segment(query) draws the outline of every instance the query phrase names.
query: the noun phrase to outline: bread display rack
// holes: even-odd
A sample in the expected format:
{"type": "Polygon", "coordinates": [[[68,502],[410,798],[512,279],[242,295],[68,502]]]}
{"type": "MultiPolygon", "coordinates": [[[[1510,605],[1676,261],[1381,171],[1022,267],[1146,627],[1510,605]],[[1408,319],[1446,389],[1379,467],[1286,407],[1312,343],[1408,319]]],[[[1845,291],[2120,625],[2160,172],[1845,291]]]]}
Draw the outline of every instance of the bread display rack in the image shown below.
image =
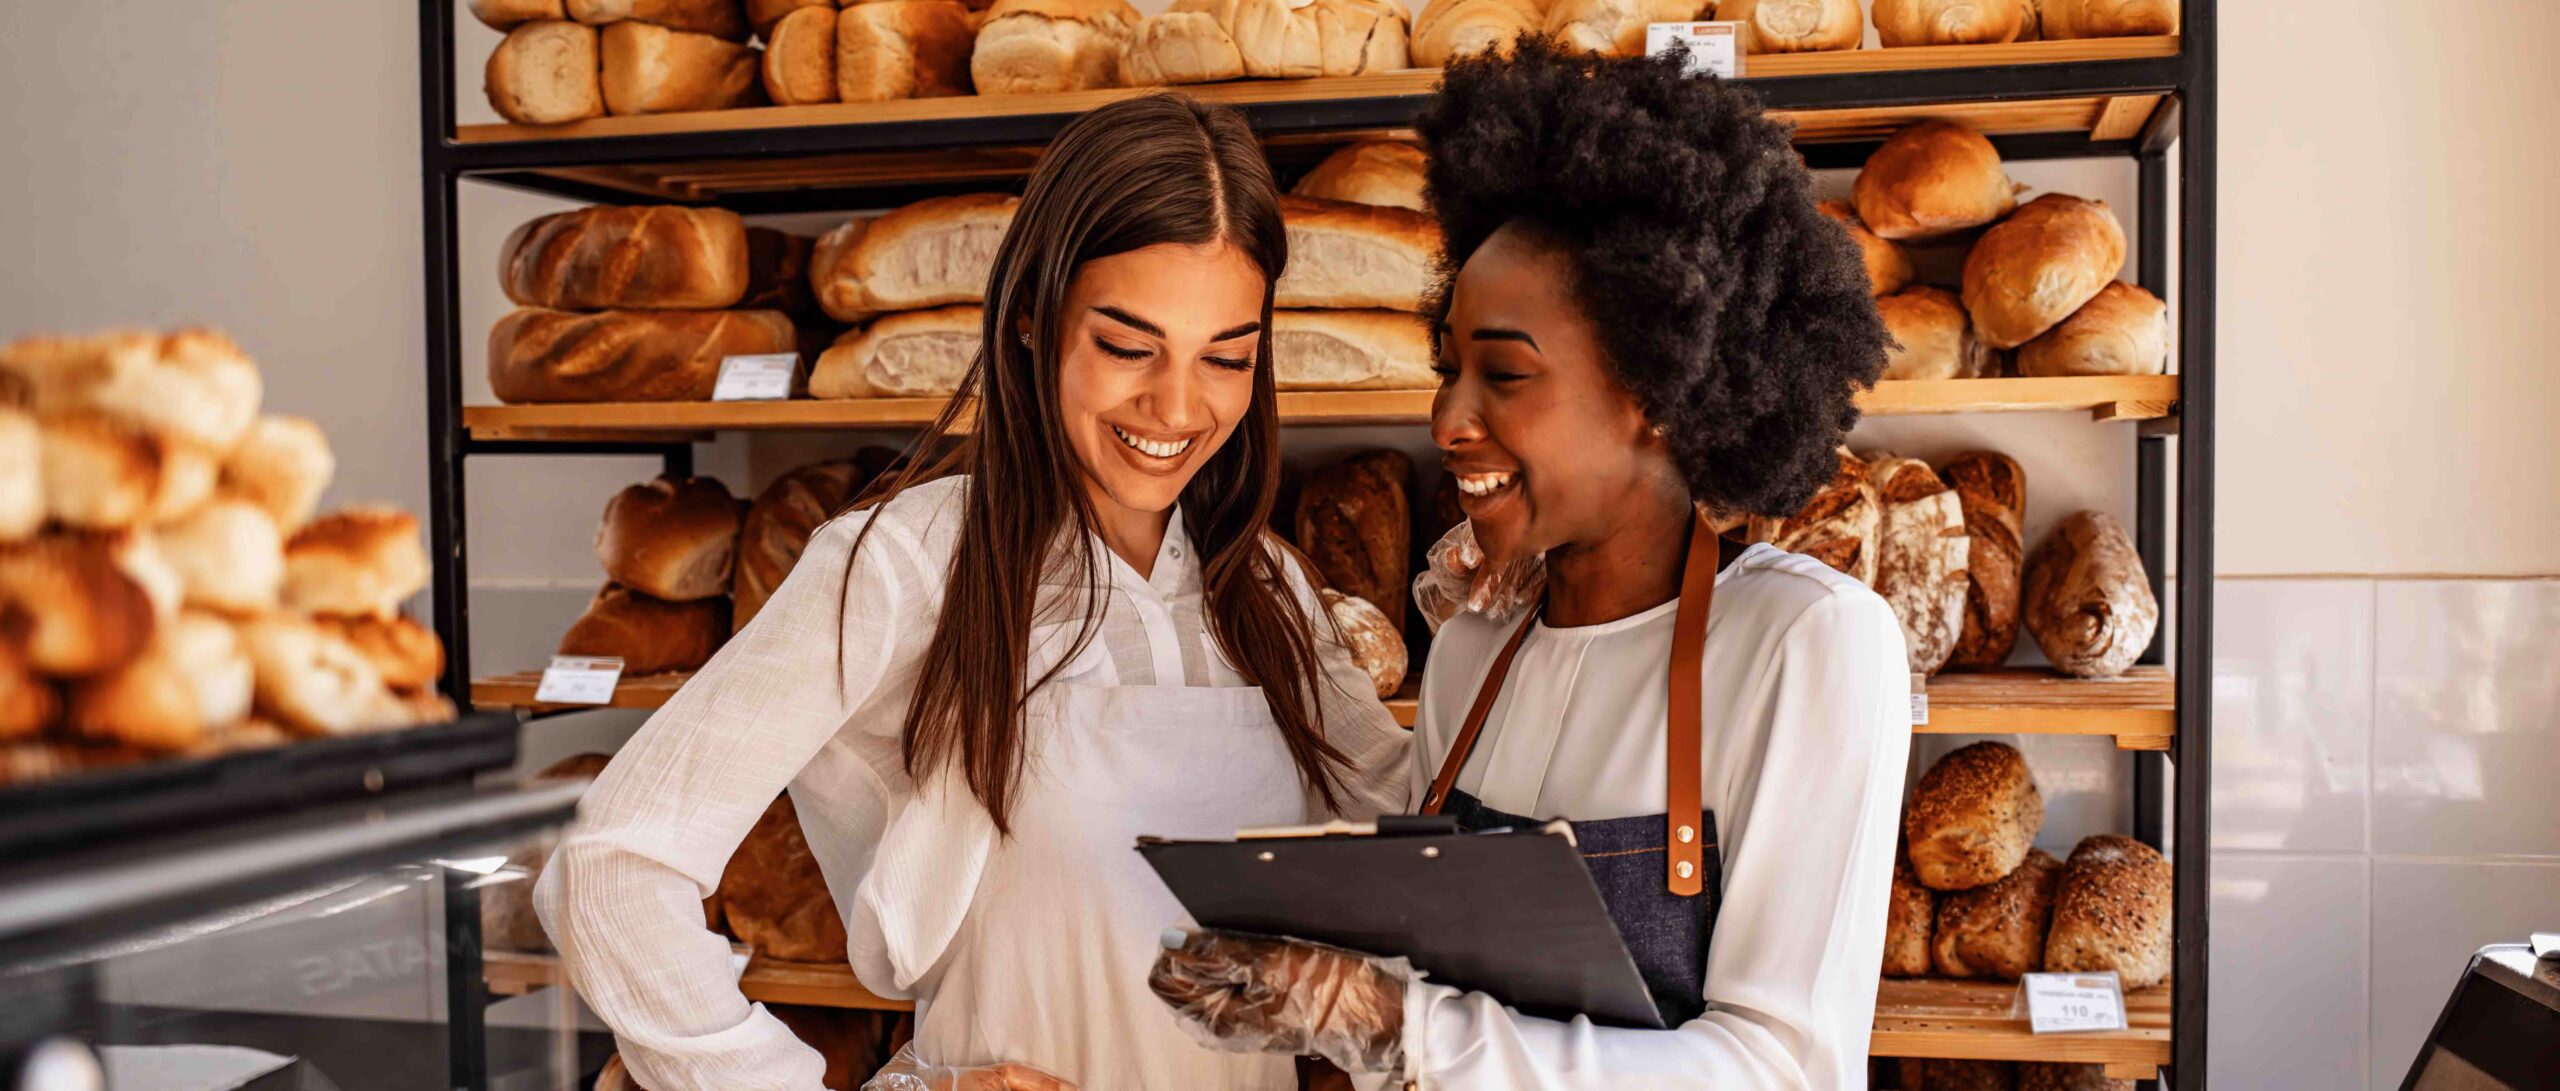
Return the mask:
{"type": "MultiPolygon", "coordinates": [[[[2112,1076],[2204,1087],[2208,939],[2215,268],[2216,19],[2212,0],[2184,0],[2180,35],[1751,56],[1746,82],[1796,125],[1799,149],[1813,168],[1855,167],[1894,129],[1924,119],[1958,120],[1988,135],[2004,160],[2131,159],[2139,175],[2134,262],[2139,286],[2169,301],[2177,371],[2172,375],[1888,381],[1861,399],[1869,415],[2075,412],[2134,446],[2132,539],[2177,639],[2155,638],[2130,675],[2100,682],[2018,670],[1940,676],[1929,683],[1930,732],[2105,735],[2134,756],[2133,836],[2173,848],[2176,951],[2171,983],[2129,996],[2130,1030],[2036,1037],[2008,1010],[2014,987],[1977,981],[1885,981],[1871,1048],[1879,1056],[2103,1062],[2112,1076]]],[[[708,204],[749,215],[884,208],[935,195],[1017,186],[1046,140],[1081,111],[1144,91],[1124,89],[789,106],[602,118],[551,126],[458,124],[455,32],[456,0],[420,4],[423,192],[434,622],[448,649],[446,689],[484,708],[537,709],[532,672],[470,678],[465,463],[476,455],[656,455],[674,477],[691,473],[694,443],[733,431],[917,428],[934,419],[940,399],[465,405],[463,374],[462,276],[480,274],[486,255],[460,253],[459,196],[464,180],[588,202],[708,204]]],[[[1346,140],[1405,137],[1438,78],[1430,69],[1357,76],[1194,85],[1179,90],[1239,108],[1263,138],[1284,179],[1346,140]]],[[[1428,420],[1428,391],[1283,393],[1285,424],[1413,426],[1428,420]]],[[[841,968],[750,962],[741,981],[751,998],[850,1007],[903,1007],[866,992],[841,968]]],[[[542,957],[492,954],[487,966],[456,969],[453,1018],[460,1027],[492,996],[543,987],[558,971],[542,957]]],[[[655,708],[684,680],[669,674],[626,682],[613,704],[655,708]]],[[[1411,683],[1392,705],[1409,722],[1411,683]]]]}

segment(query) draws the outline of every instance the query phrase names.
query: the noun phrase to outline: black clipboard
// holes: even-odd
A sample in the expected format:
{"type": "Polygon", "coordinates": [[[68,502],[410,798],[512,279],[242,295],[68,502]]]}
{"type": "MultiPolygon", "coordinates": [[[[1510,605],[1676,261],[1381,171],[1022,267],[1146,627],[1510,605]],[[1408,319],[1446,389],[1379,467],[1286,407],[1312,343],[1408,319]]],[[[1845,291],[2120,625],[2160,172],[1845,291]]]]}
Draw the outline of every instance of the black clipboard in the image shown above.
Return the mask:
{"type": "Polygon", "coordinates": [[[1487,994],[1529,1015],[1560,1019],[1583,1015],[1607,1025],[1659,1030],[1665,1025],[1564,824],[1481,833],[1456,833],[1450,820],[1385,820],[1385,834],[1257,837],[1228,841],[1176,841],[1142,838],[1136,847],[1184,907],[1203,927],[1293,937],[1381,955],[1406,957],[1435,981],[1487,994]]]}

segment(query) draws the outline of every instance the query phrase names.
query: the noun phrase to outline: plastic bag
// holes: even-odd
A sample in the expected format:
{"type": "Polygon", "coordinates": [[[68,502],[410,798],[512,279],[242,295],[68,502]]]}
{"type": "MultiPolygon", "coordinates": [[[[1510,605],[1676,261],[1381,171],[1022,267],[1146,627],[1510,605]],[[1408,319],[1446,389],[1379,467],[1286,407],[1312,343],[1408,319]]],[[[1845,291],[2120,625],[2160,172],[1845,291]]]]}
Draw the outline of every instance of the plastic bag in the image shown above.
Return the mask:
{"type": "Polygon", "coordinates": [[[1220,1051],[1319,1055],[1352,1073],[1397,1072],[1402,1066],[1403,1001],[1407,984],[1418,976],[1406,960],[1380,958],[1308,941],[1210,930],[1186,934],[1177,928],[1166,933],[1166,948],[1149,975],[1150,988],[1173,1009],[1181,1024],[1207,1047],[1220,1051]]]}
{"type": "Polygon", "coordinates": [[[912,1043],[902,1047],[889,1063],[863,1085],[861,1091],[1077,1091],[1073,1084],[1028,1066],[1013,1064],[965,1067],[930,1065],[919,1061],[912,1043]]]}
{"type": "Polygon", "coordinates": [[[1486,569],[1482,548],[1475,538],[1470,521],[1461,521],[1427,549],[1423,569],[1413,580],[1413,598],[1432,633],[1461,609],[1499,620],[1516,613],[1543,592],[1544,569],[1542,556],[1530,556],[1486,569]]]}

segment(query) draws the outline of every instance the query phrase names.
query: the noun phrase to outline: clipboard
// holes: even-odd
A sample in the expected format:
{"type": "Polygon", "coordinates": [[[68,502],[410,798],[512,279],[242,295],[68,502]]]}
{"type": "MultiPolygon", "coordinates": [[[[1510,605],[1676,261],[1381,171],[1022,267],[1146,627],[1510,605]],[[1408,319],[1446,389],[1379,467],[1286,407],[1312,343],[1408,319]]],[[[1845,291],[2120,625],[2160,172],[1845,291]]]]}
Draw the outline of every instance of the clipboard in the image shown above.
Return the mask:
{"type": "Polygon", "coordinates": [[[1487,994],[1527,1014],[1561,1020],[1584,1014],[1599,1024],[1658,1030],[1665,1025],[1564,824],[1459,834],[1452,819],[1431,816],[1382,819],[1375,834],[1345,824],[1272,836],[1247,831],[1234,841],[1180,841],[1140,838],[1137,849],[1194,919],[1204,927],[1293,937],[1381,955],[1406,957],[1435,981],[1487,994]]]}

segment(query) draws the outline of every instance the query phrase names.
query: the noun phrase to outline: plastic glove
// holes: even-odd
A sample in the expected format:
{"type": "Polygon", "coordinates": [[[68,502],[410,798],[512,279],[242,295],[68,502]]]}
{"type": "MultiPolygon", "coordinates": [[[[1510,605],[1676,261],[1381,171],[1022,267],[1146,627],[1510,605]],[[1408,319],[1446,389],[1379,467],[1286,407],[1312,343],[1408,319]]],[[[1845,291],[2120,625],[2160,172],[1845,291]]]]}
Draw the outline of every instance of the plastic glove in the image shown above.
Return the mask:
{"type": "Polygon", "coordinates": [[[1211,1050],[1320,1055],[1349,1073],[1395,1072],[1402,1067],[1403,1000],[1407,984],[1417,976],[1404,959],[1384,959],[1301,940],[1208,930],[1185,935],[1178,928],[1165,934],[1166,946],[1149,975],[1150,988],[1171,1007],[1184,1027],[1211,1050]]]}
{"type": "Polygon", "coordinates": [[[1030,1067],[1016,1064],[966,1067],[931,1065],[919,1061],[912,1042],[902,1047],[887,1065],[862,1086],[861,1091],[1077,1091],[1073,1084],[1030,1067]]]}
{"type": "Polygon", "coordinates": [[[1426,550],[1425,565],[1413,582],[1413,599],[1431,631],[1435,633],[1445,620],[1462,609],[1498,620],[1511,616],[1538,597],[1543,590],[1544,570],[1542,556],[1531,556],[1488,567],[1470,521],[1461,521],[1426,550]]]}

